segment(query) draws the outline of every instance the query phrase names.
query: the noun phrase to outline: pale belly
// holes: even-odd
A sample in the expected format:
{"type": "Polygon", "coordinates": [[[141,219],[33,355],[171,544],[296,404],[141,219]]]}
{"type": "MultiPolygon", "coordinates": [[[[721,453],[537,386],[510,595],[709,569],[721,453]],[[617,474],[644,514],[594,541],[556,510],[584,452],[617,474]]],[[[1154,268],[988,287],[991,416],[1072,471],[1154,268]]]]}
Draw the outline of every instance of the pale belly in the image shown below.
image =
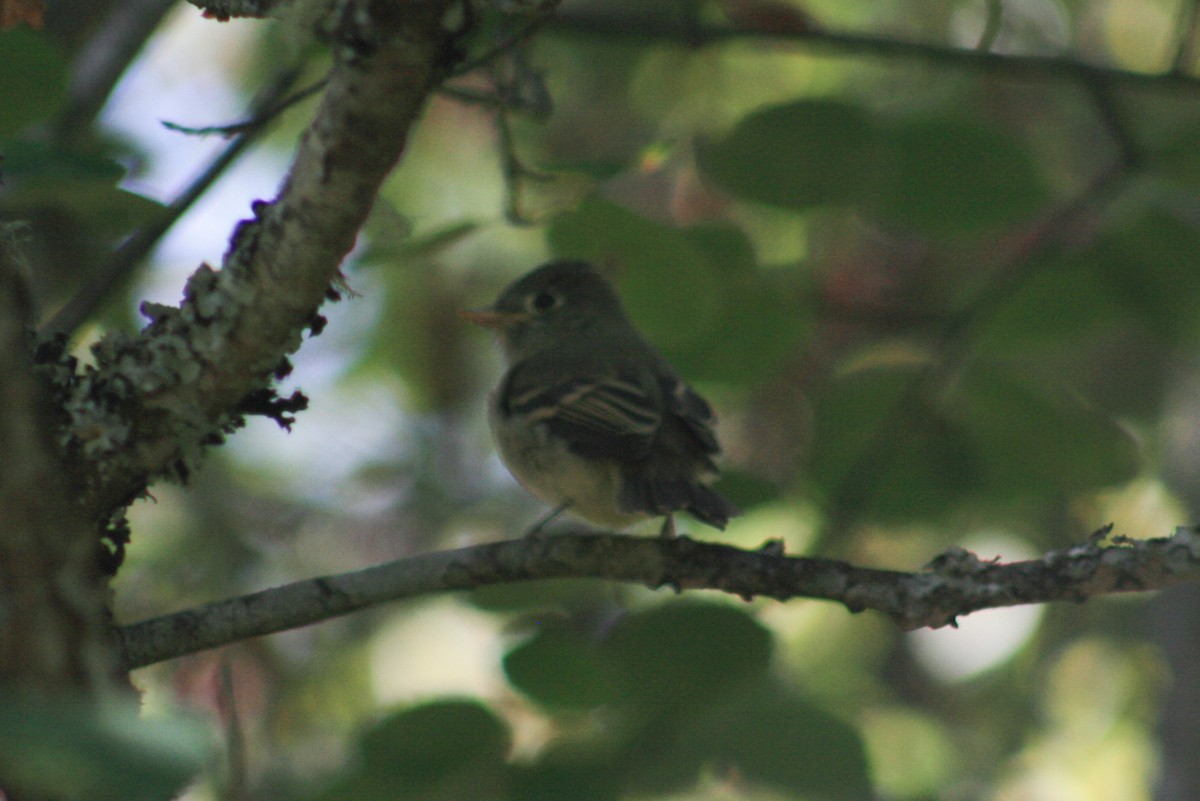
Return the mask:
{"type": "Polygon", "coordinates": [[[550,439],[544,422],[500,422],[493,408],[489,420],[500,456],[511,473],[530,493],[551,506],[567,505],[568,511],[599,525],[621,528],[647,518],[646,514],[632,514],[617,510],[617,499],[621,480],[619,464],[610,460],[587,460],[569,451],[562,441],[550,439]]]}

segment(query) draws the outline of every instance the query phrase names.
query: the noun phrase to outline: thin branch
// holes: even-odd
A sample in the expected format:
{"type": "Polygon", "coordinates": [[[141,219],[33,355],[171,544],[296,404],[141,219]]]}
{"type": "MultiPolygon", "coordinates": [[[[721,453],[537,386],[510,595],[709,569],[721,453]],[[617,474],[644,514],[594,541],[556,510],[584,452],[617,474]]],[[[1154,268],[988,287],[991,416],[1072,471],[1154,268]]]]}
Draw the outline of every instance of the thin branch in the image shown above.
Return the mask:
{"type": "Polygon", "coordinates": [[[505,583],[556,578],[593,578],[684,590],[712,589],[751,599],[760,595],[781,601],[802,598],[836,601],[855,613],[869,608],[883,613],[905,630],[953,625],[958,617],[983,609],[1062,600],[1077,602],[1107,594],[1161,589],[1182,582],[1200,580],[1200,533],[1183,527],[1168,538],[1136,541],[1118,537],[1103,545],[1109,527],[1097,532],[1088,543],[1048,553],[1039,559],[1005,564],[981,559],[959,548],[944,553],[923,571],[911,573],[860,567],[834,560],[785,556],[781,542],[770,542],[755,551],[682,537],[669,539],[589,532],[526,538],[419,555],[353,572],[305,580],[126,626],[120,629],[127,669],[132,669],[238,641],[323,621],[386,602],[505,583]]]}
{"type": "Polygon", "coordinates": [[[450,77],[458,77],[490,64],[500,56],[519,47],[550,20],[562,0],[542,0],[532,11],[529,19],[515,31],[504,37],[496,44],[481,54],[460,64],[451,72],[450,77]]]}
{"type": "Polygon", "coordinates": [[[530,183],[550,184],[556,179],[553,175],[539,171],[525,164],[518,154],[507,110],[502,108],[496,111],[494,122],[498,137],[498,146],[501,158],[503,178],[506,189],[506,201],[505,216],[509,223],[518,226],[528,226],[538,222],[529,217],[525,210],[522,197],[524,188],[530,183]]]}
{"type": "Polygon", "coordinates": [[[262,102],[255,102],[255,107],[247,117],[239,122],[196,127],[185,126],[174,122],[165,121],[161,124],[170,130],[194,136],[220,135],[230,137],[240,134],[252,132],[262,128],[283,113],[324,89],[328,83],[328,77],[317,80],[308,86],[281,97],[282,92],[286,90],[296,74],[293,70],[283,74],[291,77],[286,84],[262,94],[262,102]]]}
{"type": "Polygon", "coordinates": [[[645,15],[570,12],[558,14],[546,24],[545,30],[562,36],[585,36],[593,38],[650,40],[697,47],[737,40],[765,40],[783,44],[789,43],[838,56],[920,61],[929,64],[1043,78],[1047,76],[1090,80],[1150,88],[1178,90],[1193,93],[1200,92],[1200,79],[1179,73],[1146,73],[1085,63],[1068,56],[1006,54],[863,34],[841,33],[819,28],[762,30],[710,25],[682,25],[667,19],[645,15]]]}

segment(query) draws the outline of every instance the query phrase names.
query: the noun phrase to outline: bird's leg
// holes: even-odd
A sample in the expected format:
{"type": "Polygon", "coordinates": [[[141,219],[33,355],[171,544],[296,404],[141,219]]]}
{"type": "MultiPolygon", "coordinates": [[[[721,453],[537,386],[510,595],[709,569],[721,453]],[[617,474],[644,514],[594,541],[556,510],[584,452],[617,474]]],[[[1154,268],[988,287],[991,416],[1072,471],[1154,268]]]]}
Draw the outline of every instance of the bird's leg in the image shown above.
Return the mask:
{"type": "Polygon", "coordinates": [[[540,518],[525,532],[525,536],[530,537],[535,537],[540,536],[546,526],[566,510],[569,506],[569,502],[565,502],[554,507],[546,514],[540,518]]]}
{"type": "Polygon", "coordinates": [[[674,523],[673,514],[668,513],[665,517],[659,536],[663,538],[673,539],[678,535],[674,523]]]}

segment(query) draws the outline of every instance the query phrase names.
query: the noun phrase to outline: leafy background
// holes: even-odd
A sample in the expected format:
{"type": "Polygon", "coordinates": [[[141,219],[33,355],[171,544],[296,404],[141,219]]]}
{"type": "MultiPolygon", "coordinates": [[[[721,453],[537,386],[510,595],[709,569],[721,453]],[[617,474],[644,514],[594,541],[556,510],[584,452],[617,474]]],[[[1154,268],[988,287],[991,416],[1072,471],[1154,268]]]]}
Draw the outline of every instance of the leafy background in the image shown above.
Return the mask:
{"type": "MultiPolygon", "coordinates": [[[[1079,62],[1164,74],[1188,47],[1187,2],[867,2],[626,4],[580,0],[495,67],[457,79],[430,106],[345,272],[356,295],[328,308],[329,329],[302,349],[289,382],[313,398],[291,435],[257,422],[214,452],[186,489],[163,485],[133,510],[134,543],[114,587],[118,619],[130,621],[254,589],[436,548],[515,536],[541,512],[496,462],[483,419],[483,398],[500,369],[484,335],[461,324],[454,311],[486,301],[505,282],[552,256],[588,257],[610,268],[637,324],[719,408],[727,457],[723,489],[748,511],[723,534],[690,522],[688,534],[751,546],[779,537],[789,550],[909,571],[955,543],[988,557],[1023,558],[1079,541],[1110,520],[1126,536],[1159,536],[1190,520],[1198,458],[1195,430],[1200,284],[1200,82],[1122,80],[1073,68],[1079,62]],[[1035,69],[820,42],[822,30],[1050,58],[1035,69]],[[585,15],[618,10],[649,16],[645,28],[598,32],[585,15]],[[695,35],[727,22],[757,21],[771,37],[695,35]],[[507,99],[503,113],[477,95],[498,91],[507,99]]],[[[901,634],[882,619],[820,604],[757,602],[580,581],[505,587],[395,606],[150,667],[135,674],[149,718],[195,717],[217,745],[184,797],[338,799],[1109,799],[1188,798],[1195,785],[1195,590],[974,615],[955,630],[901,634]]],[[[233,121],[283,62],[317,79],[326,59],[293,18],[219,26],[186,5],[172,9],[94,123],[71,126],[66,82],[90,31],[49,15],[47,31],[0,33],[0,153],[4,153],[0,216],[25,221],[35,292],[51,314],[132,228],[148,222],[222,142],[160,129],[158,120],[201,126],[233,121]]],[[[136,326],[141,300],[175,301],[186,273],[223,253],[232,224],[275,188],[313,101],[288,112],[180,224],[84,332],[80,350],[106,330],[136,326]]],[[[11,740],[71,754],[116,797],[167,797],[189,772],[148,746],[103,751],[104,737],[57,740],[70,711],[11,740]]],[[[524,23],[523,13],[487,9],[468,52],[480,54],[524,23]]]]}

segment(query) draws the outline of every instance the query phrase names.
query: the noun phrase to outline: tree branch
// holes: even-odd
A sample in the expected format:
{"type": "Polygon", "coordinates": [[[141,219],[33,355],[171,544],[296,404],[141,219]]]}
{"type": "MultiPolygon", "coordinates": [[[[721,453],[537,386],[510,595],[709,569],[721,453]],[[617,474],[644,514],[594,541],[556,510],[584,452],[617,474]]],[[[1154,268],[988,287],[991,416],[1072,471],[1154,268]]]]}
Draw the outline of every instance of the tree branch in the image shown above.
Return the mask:
{"type": "Polygon", "coordinates": [[[728,26],[686,24],[660,17],[619,13],[568,12],[556,15],[545,27],[545,31],[563,35],[618,39],[636,39],[675,43],[695,47],[736,40],[759,40],[794,44],[838,55],[907,60],[1015,75],[1052,76],[1106,83],[1200,92],[1200,79],[1180,72],[1158,73],[1138,72],[1086,63],[1064,55],[1022,55],[999,53],[864,34],[842,33],[814,27],[802,30],[797,28],[763,29],[728,26]]]}
{"type": "Polygon", "coordinates": [[[254,218],[239,224],[219,272],[205,265],[190,277],[180,307],[144,306],[152,323],[136,337],[108,336],[93,350],[96,364],[60,386],[69,420],[64,439],[82,488],[81,508],[94,519],[104,520],[142,493],[152,477],[186,476],[202,448],[241,423],[236,407],[251,393],[266,387],[286,356],[299,346],[304,329],[317,324],[316,314],[371,207],[378,188],[400,156],[408,134],[428,96],[452,65],[454,33],[442,24],[452,0],[359,0],[338,5],[341,16],[333,22],[334,63],[321,107],[303,137],[293,165],[276,201],[255,203],[254,218]]]}
{"type": "Polygon", "coordinates": [[[769,542],[756,552],[688,538],[664,539],[611,534],[581,533],[526,538],[419,555],[353,572],[301,581],[122,627],[121,631],[126,667],[131,669],[244,639],[319,622],[381,603],[442,592],[472,589],[501,583],[556,578],[596,578],[684,590],[713,589],[750,599],[759,595],[776,599],[810,598],[840,602],[853,612],[874,608],[905,629],[954,625],[956,618],[981,609],[1064,600],[1080,602],[1097,595],[1159,589],[1200,578],[1200,532],[1183,527],[1167,538],[1137,541],[1117,537],[1105,546],[1106,527],[1085,544],[1046,554],[1041,559],[1004,564],[983,560],[963,549],[950,549],[921,572],[910,573],[859,567],[835,560],[784,556],[781,542],[769,542]]]}

